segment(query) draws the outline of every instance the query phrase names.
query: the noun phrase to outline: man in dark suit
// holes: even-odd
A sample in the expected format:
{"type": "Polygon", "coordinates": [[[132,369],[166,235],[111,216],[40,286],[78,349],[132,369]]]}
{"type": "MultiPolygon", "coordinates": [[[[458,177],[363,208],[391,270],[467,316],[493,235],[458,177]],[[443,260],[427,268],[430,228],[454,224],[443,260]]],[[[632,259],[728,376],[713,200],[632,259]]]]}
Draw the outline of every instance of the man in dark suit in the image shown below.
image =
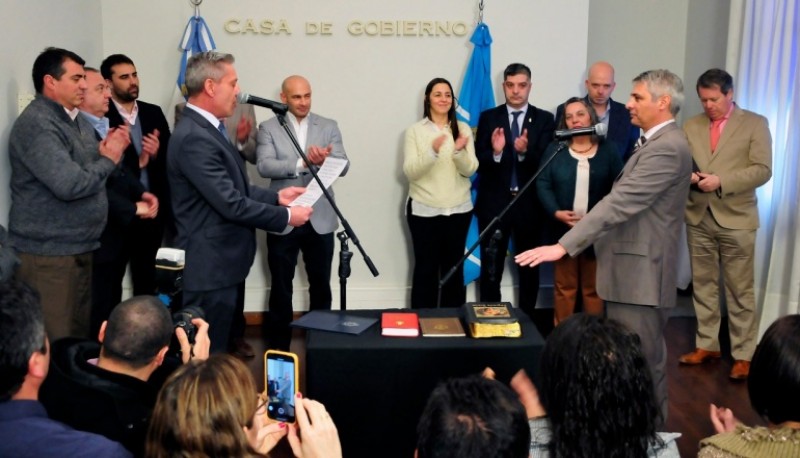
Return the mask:
{"type": "MultiPolygon", "coordinates": [[[[599,122],[605,124],[608,128],[605,140],[614,144],[618,151],[622,160],[626,162],[632,153],[640,134],[640,128],[632,124],[629,114],[624,105],[611,99],[612,94],[615,88],[615,72],[613,66],[607,62],[600,61],[591,65],[587,71],[587,77],[585,85],[587,91],[586,100],[591,103],[598,117],[599,122]]],[[[556,112],[556,125],[564,114],[564,105],[560,104],[556,112]]]]}
{"type": "MultiPolygon", "coordinates": [[[[101,324],[109,317],[111,310],[122,300],[122,285],[121,280],[124,275],[131,248],[127,238],[129,226],[138,219],[153,219],[158,213],[158,199],[151,193],[145,191],[141,183],[125,164],[121,162],[108,178],[106,184],[106,193],[108,200],[108,217],[104,230],[100,237],[100,247],[93,252],[92,285],[92,303],[90,319],[90,336],[98,335],[101,324]]],[[[79,107],[81,114],[94,128],[97,140],[101,141],[109,134],[109,120],[105,117],[110,105],[111,93],[109,85],[97,69],[85,67],[88,88],[83,101],[79,107]]],[[[127,124],[120,127],[129,135],[127,124]]]]}
{"type": "Polygon", "coordinates": [[[518,255],[515,261],[522,266],[534,266],[559,259],[567,254],[575,256],[593,244],[598,261],[597,292],[606,302],[608,317],[620,321],[638,334],[653,377],[656,395],[665,421],[667,412],[666,347],[663,335],[670,309],[676,305],[677,250],[691,178],[692,164],[691,154],[686,137],[674,120],[683,100],[683,86],[679,77],[666,70],[652,70],[643,73],[633,80],[634,86],[626,107],[630,113],[632,123],[644,131],[643,139],[615,182],[612,191],[554,245],[537,248],[518,255]]]}
{"type": "MultiPolygon", "coordinates": [[[[166,156],[170,133],[167,121],[160,107],[138,100],[139,92],[138,72],[131,59],[121,54],[112,54],[101,63],[101,73],[111,87],[112,98],[107,115],[111,127],[125,124],[129,125],[131,142],[123,157],[123,164],[140,182],[146,191],[159,199],[159,209],[157,217],[148,219],[134,219],[124,230],[127,249],[119,252],[123,259],[117,260],[123,265],[130,263],[134,295],[153,295],[156,290],[155,255],[161,246],[165,228],[173,226],[170,208],[166,172],[166,156]]],[[[124,269],[117,273],[112,281],[121,283],[124,269]]],[[[119,298],[112,303],[119,303],[119,298]]]]}
{"type": "Polygon", "coordinates": [[[239,90],[233,55],[215,52],[194,54],[187,64],[186,83],[189,99],[181,119],[170,141],[167,167],[177,232],[176,247],[186,250],[186,264],[184,272],[184,305],[202,307],[209,323],[212,352],[224,351],[227,346],[233,312],[244,289],[243,284],[256,255],[255,228],[271,231],[281,231],[288,225],[296,227],[308,222],[312,209],[305,207],[282,208],[304,192],[304,188],[290,187],[277,192],[250,185],[242,157],[228,139],[224,124],[219,120],[233,115],[239,90]]]}
{"type": "MultiPolygon", "coordinates": [[[[507,103],[481,113],[477,132],[475,149],[479,162],[479,180],[475,209],[481,231],[502,211],[537,170],[545,148],[552,139],[555,125],[553,115],[528,103],[531,86],[531,73],[528,67],[519,63],[512,63],[505,69],[503,87],[507,103]]],[[[536,246],[540,241],[541,225],[543,218],[535,187],[531,186],[520,198],[496,227],[500,232],[500,237],[487,237],[481,245],[480,301],[501,301],[500,289],[509,237],[513,237],[515,249],[520,252],[536,246]],[[490,256],[486,250],[496,254],[490,256]]],[[[531,316],[535,307],[539,288],[539,268],[531,269],[521,269],[519,273],[519,307],[531,316]]]]}

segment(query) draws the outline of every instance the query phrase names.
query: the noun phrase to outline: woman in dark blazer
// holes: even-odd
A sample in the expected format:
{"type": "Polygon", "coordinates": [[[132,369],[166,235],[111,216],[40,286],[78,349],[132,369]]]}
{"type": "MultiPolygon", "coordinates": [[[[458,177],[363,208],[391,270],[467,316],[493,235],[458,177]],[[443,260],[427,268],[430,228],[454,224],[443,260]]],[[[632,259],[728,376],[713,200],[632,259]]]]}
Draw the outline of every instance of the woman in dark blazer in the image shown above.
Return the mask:
{"type": "MultiPolygon", "coordinates": [[[[543,156],[548,159],[551,155],[558,154],[543,171],[537,181],[537,193],[546,214],[554,219],[552,234],[558,239],[581,218],[611,190],[613,182],[622,169],[623,164],[613,145],[605,144],[598,136],[575,136],[564,142],[552,142],[543,156]]],[[[595,288],[596,262],[594,252],[590,249],[574,258],[566,256],[555,262],[554,301],[554,321],[556,325],[574,312],[579,292],[581,297],[584,313],[603,314],[603,300],[598,296],[595,288]]],[[[557,129],[572,129],[594,126],[598,121],[593,108],[584,98],[572,97],[565,102],[565,115],[561,118],[557,129]]]]}

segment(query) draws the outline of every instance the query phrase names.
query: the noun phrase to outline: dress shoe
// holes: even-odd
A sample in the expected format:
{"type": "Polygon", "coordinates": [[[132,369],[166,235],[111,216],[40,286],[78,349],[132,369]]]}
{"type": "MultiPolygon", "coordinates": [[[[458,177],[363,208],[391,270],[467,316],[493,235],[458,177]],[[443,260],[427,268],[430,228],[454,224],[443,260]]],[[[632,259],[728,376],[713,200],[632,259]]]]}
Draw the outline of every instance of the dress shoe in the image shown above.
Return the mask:
{"type": "Polygon", "coordinates": [[[721,356],[721,352],[717,351],[710,351],[699,348],[696,348],[694,351],[683,355],[678,359],[681,364],[694,365],[701,364],[706,361],[712,359],[719,359],[721,356]]]}
{"type": "Polygon", "coordinates": [[[251,358],[255,356],[254,350],[251,345],[246,342],[243,338],[237,338],[230,344],[229,349],[229,353],[239,357],[246,358],[251,358]]]}
{"type": "Polygon", "coordinates": [[[746,380],[749,374],[750,366],[750,361],[740,360],[736,360],[734,363],[731,371],[729,377],[734,380],[746,380]]]}

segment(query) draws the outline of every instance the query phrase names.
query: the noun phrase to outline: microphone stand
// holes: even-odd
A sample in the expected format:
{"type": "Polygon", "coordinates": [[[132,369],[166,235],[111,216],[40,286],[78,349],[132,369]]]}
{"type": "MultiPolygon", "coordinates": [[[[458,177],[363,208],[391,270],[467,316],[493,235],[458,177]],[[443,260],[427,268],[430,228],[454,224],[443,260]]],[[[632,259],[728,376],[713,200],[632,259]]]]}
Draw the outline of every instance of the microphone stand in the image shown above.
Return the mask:
{"type": "Polygon", "coordinates": [[[320,187],[324,196],[330,204],[335,213],[342,224],[344,230],[337,235],[341,242],[340,265],[339,271],[341,290],[341,297],[340,310],[346,310],[346,292],[345,292],[347,277],[349,277],[350,271],[349,261],[353,254],[348,250],[347,239],[351,239],[358,249],[373,276],[377,277],[379,273],[372,261],[365,251],[349,223],[344,217],[330,193],[324,186],[315,169],[302,149],[288,124],[286,120],[286,111],[278,109],[272,109],[278,120],[294,146],[298,154],[302,159],[306,166],[309,172],[320,187]],[[346,261],[346,266],[341,265],[346,261]]]}
{"type": "MultiPolygon", "coordinates": [[[[506,206],[502,210],[498,215],[493,218],[480,234],[478,238],[462,257],[448,272],[445,276],[440,279],[438,286],[438,293],[437,308],[441,307],[441,294],[443,286],[462,266],[466,259],[470,256],[486,237],[499,223],[505,215],[517,201],[530,187],[535,181],[541,173],[552,161],[557,156],[559,152],[566,148],[567,142],[560,142],[555,152],[548,158],[545,161],[506,206]]],[[[502,234],[498,228],[493,236],[491,245],[494,246],[499,239],[502,238],[502,234]]],[[[499,255],[496,252],[496,247],[494,247],[494,256],[499,255]]],[[[514,156],[512,159],[517,160],[514,156]]],[[[483,260],[481,260],[482,265],[483,267],[483,260]]]]}

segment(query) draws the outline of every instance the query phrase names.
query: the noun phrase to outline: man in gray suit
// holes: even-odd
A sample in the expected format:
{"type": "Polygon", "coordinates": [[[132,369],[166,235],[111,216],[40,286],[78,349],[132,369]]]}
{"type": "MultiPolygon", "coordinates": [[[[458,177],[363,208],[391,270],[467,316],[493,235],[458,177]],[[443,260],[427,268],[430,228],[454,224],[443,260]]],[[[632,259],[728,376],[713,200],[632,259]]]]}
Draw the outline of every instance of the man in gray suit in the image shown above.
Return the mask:
{"type": "MultiPolygon", "coordinates": [[[[331,268],[334,246],[333,232],[338,226],[337,217],[328,201],[321,197],[313,207],[312,218],[305,224],[296,228],[288,227],[281,233],[267,233],[268,261],[272,279],[269,303],[270,316],[267,325],[268,348],[285,350],[289,349],[291,338],[290,324],[292,317],[292,285],[298,254],[302,251],[309,283],[310,310],[327,310],[331,309],[332,295],[330,286],[331,268]]],[[[289,108],[286,118],[313,167],[320,168],[328,156],[347,160],[337,122],[311,113],[311,90],[309,82],[305,78],[295,75],[287,78],[283,81],[280,98],[289,108]]],[[[257,168],[261,176],[271,179],[270,189],[277,191],[290,186],[306,186],[313,178],[306,165],[297,153],[288,136],[277,119],[273,118],[260,124],[257,139],[257,168]]],[[[342,176],[348,171],[349,163],[342,172],[342,176]]]]}
{"type": "Polygon", "coordinates": [[[632,123],[643,130],[644,134],[614,185],[611,192],[554,245],[541,247],[521,253],[515,261],[522,266],[532,266],[557,260],[566,254],[574,256],[593,244],[598,259],[597,292],[606,302],[608,317],[623,323],[639,334],[644,354],[649,364],[664,421],[667,413],[666,350],[663,334],[670,308],[674,307],[676,298],[677,249],[692,170],[690,149],[685,136],[674,120],[684,98],[682,82],[678,76],[666,70],[649,70],[633,79],[634,86],[627,104],[632,123]]]}

